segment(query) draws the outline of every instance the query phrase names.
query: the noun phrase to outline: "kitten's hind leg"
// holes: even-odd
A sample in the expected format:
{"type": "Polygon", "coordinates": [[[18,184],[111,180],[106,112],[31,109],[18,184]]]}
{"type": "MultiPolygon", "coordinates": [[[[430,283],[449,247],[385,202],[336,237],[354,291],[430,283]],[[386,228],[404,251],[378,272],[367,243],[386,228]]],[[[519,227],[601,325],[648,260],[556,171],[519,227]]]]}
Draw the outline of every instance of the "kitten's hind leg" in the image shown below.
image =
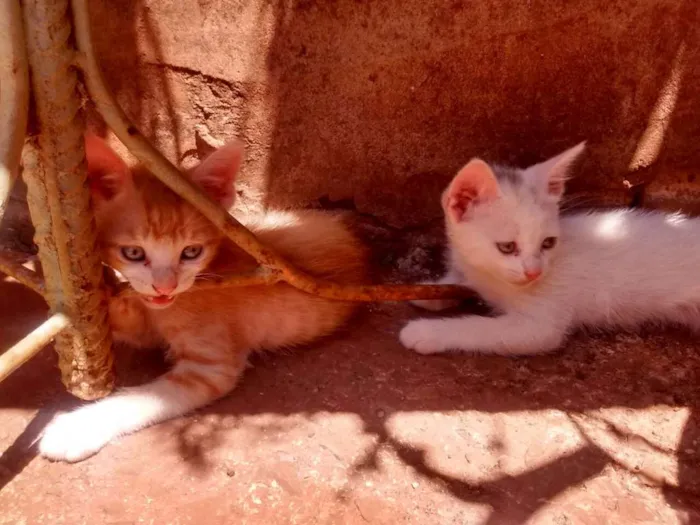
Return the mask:
{"type": "MultiPolygon", "coordinates": [[[[222,397],[233,389],[246,366],[248,352],[236,352],[226,347],[227,340],[215,342],[206,341],[209,345],[206,352],[190,351],[183,347],[175,364],[171,370],[151,383],[137,387],[126,389],[104,399],[59,416],[49,424],[39,444],[39,450],[42,456],[55,460],[72,462],[79,461],[93,455],[113,439],[159,422],[182,415],[222,397]]],[[[205,343],[200,336],[195,343],[205,343]]]]}
{"type": "Polygon", "coordinates": [[[441,319],[420,319],[409,322],[402,330],[399,337],[403,345],[422,354],[432,354],[455,350],[467,352],[509,355],[533,355],[555,350],[562,342],[566,332],[566,324],[541,322],[538,318],[517,314],[505,314],[495,318],[475,316],[441,319]]]}
{"type": "MultiPolygon", "coordinates": [[[[425,310],[436,311],[440,311],[458,306],[460,302],[459,300],[445,299],[436,299],[434,300],[415,300],[409,302],[414,305],[425,310]]],[[[420,284],[453,285],[459,285],[463,283],[463,276],[457,271],[451,268],[450,268],[444,276],[436,281],[426,281],[420,284]]]]}

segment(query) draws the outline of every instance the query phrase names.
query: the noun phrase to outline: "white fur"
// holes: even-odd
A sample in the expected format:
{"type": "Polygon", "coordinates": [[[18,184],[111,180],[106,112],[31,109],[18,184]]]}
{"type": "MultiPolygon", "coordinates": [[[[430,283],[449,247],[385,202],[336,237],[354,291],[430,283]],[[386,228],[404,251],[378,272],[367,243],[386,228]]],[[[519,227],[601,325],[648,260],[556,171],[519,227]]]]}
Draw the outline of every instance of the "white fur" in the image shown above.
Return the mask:
{"type": "MultiPolygon", "coordinates": [[[[446,221],[450,247],[449,276],[465,276],[458,283],[472,288],[497,310],[498,317],[467,316],[461,318],[411,321],[400,333],[403,345],[425,354],[456,350],[511,355],[532,355],[557,349],[570,332],[579,327],[616,327],[632,329],[649,322],[673,323],[697,330],[700,326],[700,221],[677,214],[634,210],[592,211],[559,217],[555,201],[543,193],[531,193],[515,186],[501,184],[502,196],[491,202],[479,204],[461,221],[446,221]],[[543,265],[544,274],[533,283],[519,285],[519,276],[534,259],[543,265]],[[522,256],[502,255],[493,243],[515,241],[522,247],[522,256]],[[538,249],[543,238],[559,235],[557,247],[544,253],[538,249]]],[[[544,162],[545,170],[524,170],[521,175],[534,184],[551,175],[552,165],[544,162]]]]}
{"type": "MultiPolygon", "coordinates": [[[[95,453],[112,440],[157,422],[181,415],[202,406],[227,393],[234,387],[246,362],[248,349],[237,349],[228,325],[219,319],[172,333],[167,342],[176,361],[171,370],[151,383],[125,390],[57,417],[47,426],[39,444],[40,455],[48,458],[72,462],[81,460],[95,453]]],[[[156,236],[149,233],[129,233],[146,222],[145,208],[136,197],[130,173],[123,162],[99,139],[90,136],[86,141],[86,151],[95,201],[98,206],[97,220],[102,233],[109,228],[113,218],[117,217],[121,224],[131,222],[134,228],[123,228],[122,234],[110,236],[108,259],[114,261],[120,272],[141,295],[154,297],[162,294],[153,287],[170,290],[162,295],[176,295],[191,287],[198,273],[206,268],[216,252],[210,242],[196,259],[189,260],[180,258],[185,246],[200,244],[203,240],[182,226],[169,235],[156,236]],[[128,261],[120,251],[122,246],[138,246],[145,251],[144,261],[128,261]]],[[[221,148],[193,170],[190,176],[223,205],[230,205],[234,194],[233,181],[242,157],[242,146],[235,142],[221,148]]],[[[110,303],[110,311],[120,318],[135,316],[126,324],[127,332],[114,331],[113,335],[137,346],[150,346],[152,339],[141,341],[141,337],[164,336],[155,317],[141,319],[142,311],[116,299],[110,303]],[[147,323],[154,333],[128,332],[135,318],[134,325],[139,326],[139,320],[147,323]]],[[[159,305],[144,302],[149,308],[160,309],[159,305]]],[[[286,337],[282,331],[277,337],[286,337]]]]}
{"type": "MultiPolygon", "coordinates": [[[[169,419],[189,412],[213,400],[202,390],[184,389],[162,377],[142,386],[126,389],[119,393],[92,404],[88,404],[74,411],[57,416],[47,427],[39,444],[40,455],[50,459],[71,462],[76,462],[93,455],[115,438],[132,433],[151,424],[169,419]]],[[[225,392],[233,388],[236,379],[223,374],[216,374],[209,365],[201,365],[184,361],[174,364],[173,371],[177,373],[197,369],[225,392]]]]}
{"type": "Polygon", "coordinates": [[[200,355],[211,358],[226,354],[230,358],[220,364],[202,364],[182,359],[177,361],[169,373],[145,385],[124,389],[113,395],[94,403],[87,404],[71,412],[59,415],[47,426],[39,443],[39,453],[48,459],[72,462],[80,461],[94,454],[117,437],[129,434],[155,423],[185,414],[214,400],[205,388],[185,388],[166,379],[169,375],[194,373],[206,378],[224,393],[232,390],[241,374],[232,374],[233,370],[243,370],[246,353],[231,353],[231,343],[222,328],[214,326],[203,330],[197,338],[173,339],[171,347],[177,349],[178,345],[201,348],[200,355]],[[241,361],[239,366],[231,367],[230,363],[235,360],[241,361]]]}
{"type": "MultiPolygon", "coordinates": [[[[79,461],[93,455],[111,441],[119,436],[132,433],[151,424],[172,418],[188,412],[202,405],[207,399],[206,392],[201,392],[199,396],[190,389],[185,389],[168,381],[163,376],[145,385],[128,389],[98,402],[86,405],[74,411],[59,415],[47,427],[39,444],[40,455],[50,459],[71,462],[79,461]]],[[[204,366],[186,362],[178,362],[172,370],[178,372],[194,368],[208,368],[204,366]]],[[[202,370],[212,381],[216,381],[216,376],[212,376],[210,370],[202,370]]],[[[229,388],[233,385],[225,385],[229,388]]]]}

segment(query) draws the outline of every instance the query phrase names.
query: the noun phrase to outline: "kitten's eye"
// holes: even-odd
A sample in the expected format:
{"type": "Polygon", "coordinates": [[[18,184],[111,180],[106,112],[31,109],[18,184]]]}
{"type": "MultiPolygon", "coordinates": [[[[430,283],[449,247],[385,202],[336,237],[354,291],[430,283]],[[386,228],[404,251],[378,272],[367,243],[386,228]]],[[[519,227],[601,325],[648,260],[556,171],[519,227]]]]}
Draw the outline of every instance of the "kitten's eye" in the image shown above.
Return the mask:
{"type": "Polygon", "coordinates": [[[517,249],[517,244],[514,242],[506,242],[504,243],[496,243],[496,245],[500,252],[507,255],[515,253],[517,249]]]}
{"type": "Polygon", "coordinates": [[[186,247],[182,251],[181,256],[181,260],[193,260],[199,257],[203,250],[203,245],[191,245],[186,247]]]}
{"type": "Polygon", "coordinates": [[[543,250],[547,250],[551,249],[555,246],[557,242],[557,238],[555,237],[546,237],[543,242],[541,246],[543,250]]]}
{"type": "Polygon", "coordinates": [[[142,247],[136,246],[123,246],[120,250],[123,257],[128,260],[134,262],[143,262],[146,258],[145,252],[142,247]]]}

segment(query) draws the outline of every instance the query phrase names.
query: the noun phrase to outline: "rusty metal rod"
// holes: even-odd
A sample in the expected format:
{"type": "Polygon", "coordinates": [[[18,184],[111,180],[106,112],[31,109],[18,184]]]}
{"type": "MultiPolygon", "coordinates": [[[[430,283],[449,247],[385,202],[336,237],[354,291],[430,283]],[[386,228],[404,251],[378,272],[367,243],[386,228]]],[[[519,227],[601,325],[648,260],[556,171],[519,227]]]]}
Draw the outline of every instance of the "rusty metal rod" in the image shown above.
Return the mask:
{"type": "Polygon", "coordinates": [[[29,80],[21,10],[19,0],[0,0],[0,220],[2,220],[12,187],[19,170],[19,164],[27,123],[29,92],[29,80]]]}
{"type": "Polygon", "coordinates": [[[113,98],[102,77],[95,55],[91,38],[87,0],[72,0],[77,45],[81,55],[78,62],[83,71],[88,89],[100,113],[116,135],[143,164],[148,169],[170,189],[189,202],[236,244],[263,265],[279,270],[282,280],[303,291],[326,298],[351,301],[399,301],[413,299],[463,298],[475,295],[470,290],[457,286],[407,285],[391,285],[379,286],[338,284],[325,280],[319,280],[300,270],[270,249],[261,244],[253,234],[225,210],[202,192],[159,152],[150,143],[129,119],[113,98]]]}
{"type": "Polygon", "coordinates": [[[4,380],[18,368],[30,359],[40,351],[55,337],[69,325],[69,321],[67,317],[60,313],[56,313],[29,334],[9,349],[4,352],[0,357],[0,381],[4,380]]]}
{"type": "Polygon", "coordinates": [[[35,272],[16,262],[2,253],[0,251],[0,272],[5,274],[13,278],[20,283],[28,287],[37,293],[43,296],[44,294],[44,286],[43,279],[35,272]]]}
{"type": "Polygon", "coordinates": [[[96,229],[92,212],[85,164],[84,141],[84,125],[74,66],[75,51],[71,46],[72,26],[68,18],[68,0],[24,0],[22,4],[32,85],[40,133],[38,150],[27,147],[24,175],[28,188],[28,201],[46,284],[46,298],[52,311],[64,313],[70,319],[70,327],[57,336],[56,345],[63,382],[70,393],[82,399],[94,399],[109,394],[114,384],[111,338],[107,316],[107,297],[103,282],[102,266],[96,246],[96,229]]]}
{"type": "MultiPolygon", "coordinates": [[[[265,268],[259,268],[250,272],[235,274],[228,276],[222,276],[208,280],[197,281],[193,286],[183,293],[188,293],[208,289],[223,287],[242,287],[249,286],[270,285],[275,284],[281,281],[281,276],[279,272],[265,268]]],[[[126,282],[117,283],[116,290],[116,295],[121,296],[134,296],[139,294],[126,282]]]]}

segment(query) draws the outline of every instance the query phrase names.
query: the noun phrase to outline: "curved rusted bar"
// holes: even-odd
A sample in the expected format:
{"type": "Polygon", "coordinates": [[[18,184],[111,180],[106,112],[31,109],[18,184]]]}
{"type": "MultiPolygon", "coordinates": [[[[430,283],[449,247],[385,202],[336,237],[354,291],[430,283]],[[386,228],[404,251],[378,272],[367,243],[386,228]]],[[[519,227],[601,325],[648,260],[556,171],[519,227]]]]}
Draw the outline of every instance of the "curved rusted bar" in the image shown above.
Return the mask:
{"type": "Polygon", "coordinates": [[[351,285],[319,280],[300,270],[258,241],[254,235],[224,209],[206,196],[157,150],[151,144],[128,118],[113,98],[102,77],[92,44],[87,0],[72,0],[77,45],[81,55],[78,61],[83,71],[88,90],[100,113],[114,133],[143,164],[168,187],[189,202],[214,224],[230,239],[264,266],[278,270],[282,280],[295,287],[308,293],[331,299],[351,301],[399,301],[415,299],[465,298],[475,295],[470,290],[457,286],[395,285],[351,285]]]}
{"type": "MultiPolygon", "coordinates": [[[[228,276],[222,276],[208,280],[197,281],[193,286],[183,293],[188,293],[205,289],[224,287],[240,287],[276,284],[282,280],[280,272],[262,267],[250,272],[235,274],[228,276]]],[[[139,294],[126,282],[116,283],[116,295],[123,296],[135,296],[139,294]]]]}

